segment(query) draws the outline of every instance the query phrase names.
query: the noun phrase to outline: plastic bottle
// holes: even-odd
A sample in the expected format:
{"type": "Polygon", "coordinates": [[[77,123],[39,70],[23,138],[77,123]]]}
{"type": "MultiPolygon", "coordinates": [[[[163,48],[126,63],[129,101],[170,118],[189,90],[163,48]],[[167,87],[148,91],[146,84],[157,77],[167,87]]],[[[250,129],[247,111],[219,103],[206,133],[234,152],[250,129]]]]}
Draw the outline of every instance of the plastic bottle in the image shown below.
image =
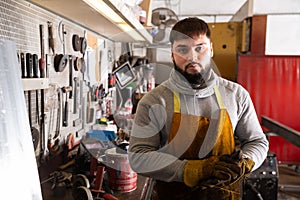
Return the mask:
{"type": "Polygon", "coordinates": [[[132,110],[133,106],[131,99],[132,98],[128,98],[125,103],[124,105],[125,109],[128,114],[132,114],[132,110]]]}
{"type": "Polygon", "coordinates": [[[153,75],[151,74],[148,80],[147,88],[148,92],[155,88],[155,79],[153,75]]]}
{"type": "Polygon", "coordinates": [[[101,119],[102,115],[102,111],[100,105],[96,111],[96,123],[99,124],[100,124],[101,119]]]}

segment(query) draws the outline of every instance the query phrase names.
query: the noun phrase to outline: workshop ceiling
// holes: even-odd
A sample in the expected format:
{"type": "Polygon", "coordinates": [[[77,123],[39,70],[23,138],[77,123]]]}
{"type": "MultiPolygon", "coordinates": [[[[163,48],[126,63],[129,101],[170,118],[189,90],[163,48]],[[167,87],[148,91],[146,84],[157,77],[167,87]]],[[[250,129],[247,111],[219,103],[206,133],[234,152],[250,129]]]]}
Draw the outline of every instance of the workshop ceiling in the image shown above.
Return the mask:
{"type": "Polygon", "coordinates": [[[179,18],[184,18],[190,16],[196,16],[204,18],[209,21],[221,22],[225,22],[229,21],[234,14],[240,9],[247,0],[212,0],[208,1],[204,0],[197,0],[193,1],[189,0],[153,0],[152,8],[154,9],[158,7],[166,7],[171,9],[177,14],[179,18]]]}

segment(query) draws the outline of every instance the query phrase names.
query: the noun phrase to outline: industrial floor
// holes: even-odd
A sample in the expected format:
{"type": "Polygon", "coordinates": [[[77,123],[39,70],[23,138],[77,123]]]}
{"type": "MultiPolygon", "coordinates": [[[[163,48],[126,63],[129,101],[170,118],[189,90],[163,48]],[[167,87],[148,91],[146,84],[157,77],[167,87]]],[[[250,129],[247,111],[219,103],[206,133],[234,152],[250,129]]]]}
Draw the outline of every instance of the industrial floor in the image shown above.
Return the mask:
{"type": "Polygon", "coordinates": [[[278,191],[278,200],[300,200],[300,165],[291,165],[279,164],[278,168],[279,172],[278,191]]]}
{"type": "MultiPolygon", "coordinates": [[[[300,172],[296,165],[278,164],[278,170],[279,174],[278,187],[277,200],[300,200],[300,172]]],[[[72,200],[71,189],[63,190],[56,194],[51,189],[51,181],[46,183],[42,184],[42,190],[43,200],[72,200]]],[[[139,200],[141,192],[144,186],[145,177],[139,177],[137,184],[137,189],[131,192],[115,194],[120,200],[139,200]]]]}

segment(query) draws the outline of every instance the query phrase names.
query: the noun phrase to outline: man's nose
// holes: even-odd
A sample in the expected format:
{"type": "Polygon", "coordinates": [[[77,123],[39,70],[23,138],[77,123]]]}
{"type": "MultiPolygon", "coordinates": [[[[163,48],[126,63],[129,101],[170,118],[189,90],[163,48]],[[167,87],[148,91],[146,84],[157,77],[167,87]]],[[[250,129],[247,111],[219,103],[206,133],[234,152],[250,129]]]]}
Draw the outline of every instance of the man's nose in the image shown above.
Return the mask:
{"type": "Polygon", "coordinates": [[[189,53],[188,56],[188,60],[191,61],[197,61],[198,57],[198,53],[195,51],[196,50],[192,48],[189,53]]]}

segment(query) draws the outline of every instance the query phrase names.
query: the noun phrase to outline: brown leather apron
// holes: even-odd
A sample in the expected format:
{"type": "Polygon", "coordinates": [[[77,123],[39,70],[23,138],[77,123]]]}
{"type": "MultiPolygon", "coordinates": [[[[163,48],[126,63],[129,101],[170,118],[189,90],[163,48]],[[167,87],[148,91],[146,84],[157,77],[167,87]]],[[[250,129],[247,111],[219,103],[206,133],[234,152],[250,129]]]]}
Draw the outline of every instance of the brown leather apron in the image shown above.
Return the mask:
{"type": "MultiPolygon", "coordinates": [[[[213,155],[218,155],[231,154],[234,150],[235,146],[234,141],[234,135],[229,115],[223,103],[221,96],[217,87],[214,88],[219,108],[219,116],[217,120],[214,124],[206,117],[184,114],[180,113],[180,99],[177,93],[174,93],[174,114],[169,137],[169,145],[177,139],[183,141],[192,138],[189,145],[180,157],[181,160],[185,159],[190,160],[203,159],[213,155]],[[182,134],[182,130],[186,136],[185,138],[175,137],[182,134]],[[213,128],[213,131],[209,131],[209,128],[213,128]],[[212,136],[208,136],[207,133],[212,134],[212,136]]],[[[175,200],[206,200],[210,199],[213,200],[228,199],[232,200],[241,199],[240,190],[241,183],[238,181],[232,185],[220,188],[205,188],[205,189],[198,187],[192,188],[188,187],[182,182],[165,182],[157,180],[154,188],[156,199],[162,200],[166,200],[170,199],[175,200]]]]}

